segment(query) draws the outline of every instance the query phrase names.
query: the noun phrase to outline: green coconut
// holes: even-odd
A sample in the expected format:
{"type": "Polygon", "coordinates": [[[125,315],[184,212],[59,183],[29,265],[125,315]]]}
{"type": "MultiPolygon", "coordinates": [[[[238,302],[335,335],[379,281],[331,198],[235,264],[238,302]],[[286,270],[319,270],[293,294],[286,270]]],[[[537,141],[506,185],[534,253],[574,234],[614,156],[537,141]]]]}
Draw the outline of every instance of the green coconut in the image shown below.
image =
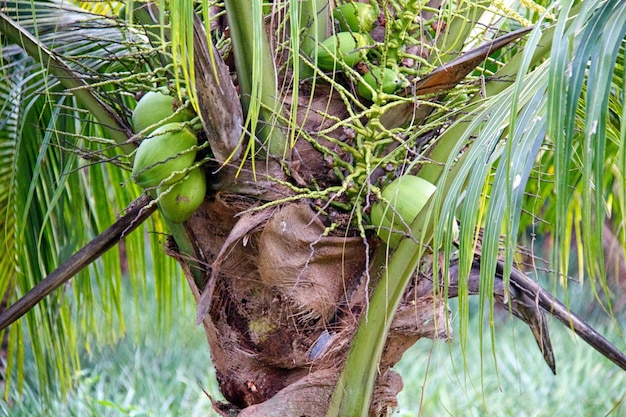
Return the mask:
{"type": "Polygon", "coordinates": [[[365,48],[370,45],[370,40],[369,36],[360,33],[340,32],[328,38],[322,42],[323,47],[319,48],[317,58],[318,66],[324,70],[330,71],[337,68],[341,68],[341,65],[335,61],[335,58],[342,60],[347,65],[352,67],[362,60],[366,52],[365,48]]]}
{"type": "Polygon", "coordinates": [[[158,203],[160,209],[165,218],[174,223],[181,223],[185,221],[194,213],[204,200],[206,193],[206,177],[204,171],[199,167],[193,169],[180,181],[170,186],[162,186],[157,189],[158,203]]]}
{"type": "Polygon", "coordinates": [[[373,94],[371,90],[378,91],[379,85],[383,93],[392,94],[402,87],[402,81],[396,72],[389,68],[384,68],[373,66],[363,77],[363,81],[358,81],[357,90],[360,96],[371,101],[373,94]]]}
{"type": "Polygon", "coordinates": [[[135,154],[132,175],[133,180],[143,188],[150,188],[162,185],[172,184],[185,176],[184,170],[190,167],[194,162],[196,155],[197,138],[192,130],[178,122],[174,122],[162,126],[156,129],[149,137],[142,141],[135,154]]]}
{"type": "Polygon", "coordinates": [[[194,116],[193,112],[187,109],[176,112],[178,101],[173,97],[158,91],[150,91],[145,94],[138,102],[132,114],[132,123],[135,134],[151,126],[156,125],[166,119],[172,117],[167,122],[183,122],[191,120],[194,116]]]}
{"type": "Polygon", "coordinates": [[[408,228],[427,203],[436,190],[436,186],[424,179],[411,175],[404,175],[394,180],[381,191],[383,199],[373,203],[371,211],[371,224],[377,227],[376,232],[381,239],[388,243],[389,247],[396,248],[403,236],[409,232],[408,228]]]}
{"type": "Polygon", "coordinates": [[[370,3],[351,2],[349,3],[345,3],[334,9],[333,16],[339,24],[339,28],[343,31],[361,32],[363,33],[370,32],[373,28],[374,24],[378,18],[378,12],[370,3]]]}

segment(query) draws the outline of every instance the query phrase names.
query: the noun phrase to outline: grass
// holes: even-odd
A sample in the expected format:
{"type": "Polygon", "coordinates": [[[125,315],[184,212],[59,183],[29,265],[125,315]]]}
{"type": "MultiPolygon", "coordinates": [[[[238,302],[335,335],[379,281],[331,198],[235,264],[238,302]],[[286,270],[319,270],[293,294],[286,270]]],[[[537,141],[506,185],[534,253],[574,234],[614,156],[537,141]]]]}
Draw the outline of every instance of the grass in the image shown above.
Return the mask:
{"type": "Polygon", "coordinates": [[[76,390],[65,399],[53,398],[49,404],[43,403],[35,387],[34,364],[26,369],[26,389],[18,401],[14,399],[7,404],[0,400],[0,416],[73,416],[80,417],[149,416],[212,416],[211,402],[203,390],[220,399],[205,334],[202,326],[194,326],[195,316],[192,297],[179,295],[178,300],[185,300],[186,305],[180,307],[179,315],[173,317],[172,332],[164,333],[157,321],[158,312],[155,300],[147,300],[139,317],[134,318],[134,307],[129,304],[123,307],[129,318],[127,322],[127,336],[114,345],[99,347],[92,345],[90,354],[86,350],[82,356],[82,370],[76,377],[76,390]]]}
{"type": "MultiPolygon", "coordinates": [[[[405,387],[399,396],[400,406],[395,416],[586,416],[626,416],[626,374],[569,332],[565,327],[551,319],[550,326],[558,373],[555,377],[545,364],[528,328],[522,323],[503,314],[496,322],[495,342],[496,364],[494,360],[489,334],[484,335],[482,350],[478,338],[471,337],[463,350],[457,338],[448,343],[421,340],[407,352],[396,368],[403,376],[405,387]]],[[[77,388],[67,399],[56,399],[46,408],[37,391],[34,377],[27,370],[25,391],[20,398],[7,404],[0,400],[0,415],[5,416],[184,416],[214,416],[210,401],[203,391],[220,398],[203,329],[193,325],[194,317],[193,300],[188,296],[179,316],[174,317],[173,330],[165,335],[153,318],[157,316],[157,307],[148,303],[144,312],[138,320],[129,320],[129,336],[112,346],[105,346],[83,355],[83,371],[76,376],[77,388]]],[[[592,315],[592,322],[623,351],[626,347],[625,335],[619,335],[619,327],[623,329],[626,319],[611,322],[599,315],[592,315]]],[[[582,312],[586,304],[585,297],[573,295],[572,309],[582,312]]],[[[470,321],[469,334],[477,335],[479,318],[475,314],[470,321]]],[[[124,309],[132,312],[132,306],[128,305],[124,309]]],[[[453,299],[451,306],[453,313],[455,308],[453,299]]]]}
{"type": "MultiPolygon", "coordinates": [[[[468,330],[469,337],[465,350],[457,339],[447,343],[421,340],[406,352],[395,368],[404,378],[404,388],[399,397],[400,406],[396,416],[517,416],[521,417],[560,416],[626,416],[626,373],[593,349],[554,318],[548,319],[558,375],[553,375],[543,358],[528,327],[519,320],[508,317],[508,312],[496,315],[494,348],[492,347],[490,330],[485,320],[482,350],[478,336],[480,319],[476,313],[471,319],[468,330]]],[[[588,310],[592,304],[584,286],[570,289],[570,307],[577,312],[588,312],[583,314],[593,326],[622,350],[626,352],[626,335],[620,332],[626,329],[626,316],[611,320],[605,313],[588,310]]],[[[458,319],[453,325],[453,331],[458,335],[458,319]]],[[[451,300],[450,307],[455,312],[455,300],[451,300]]],[[[477,311],[476,300],[472,300],[474,304],[472,310],[477,311]]]]}

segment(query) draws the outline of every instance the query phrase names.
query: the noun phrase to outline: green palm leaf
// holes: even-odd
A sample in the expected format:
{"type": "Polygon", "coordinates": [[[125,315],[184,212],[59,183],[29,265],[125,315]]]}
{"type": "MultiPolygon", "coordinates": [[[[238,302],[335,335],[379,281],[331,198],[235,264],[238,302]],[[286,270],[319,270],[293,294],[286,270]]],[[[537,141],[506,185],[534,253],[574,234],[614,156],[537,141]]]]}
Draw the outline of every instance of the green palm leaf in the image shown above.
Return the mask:
{"type": "MultiPolygon", "coordinates": [[[[3,82],[0,89],[3,100],[0,142],[4,156],[1,167],[3,196],[0,206],[3,245],[8,254],[0,264],[0,290],[14,300],[25,294],[79,248],[115,221],[120,211],[141,192],[129,181],[129,161],[108,132],[124,132],[128,123],[123,119],[135,98],[123,88],[124,80],[135,73],[127,66],[135,60],[133,54],[144,53],[153,58],[152,47],[139,32],[128,38],[128,31],[70,5],[53,2],[12,2],[6,9],[23,27],[36,33],[39,38],[32,42],[28,52],[53,65],[62,55],[70,65],[50,70],[56,77],[48,77],[46,68],[14,46],[4,45],[2,51],[3,82]],[[84,79],[99,87],[100,94],[87,88],[84,79]],[[74,92],[81,102],[68,95],[67,87],[79,89],[74,92]],[[53,51],[51,56],[40,45],[45,45],[53,51]],[[74,26],[83,26],[81,31],[74,30],[74,26]]],[[[83,345],[110,343],[125,333],[121,304],[122,292],[122,262],[127,263],[131,276],[146,276],[148,260],[145,246],[147,238],[152,244],[151,250],[162,250],[158,232],[164,231],[164,225],[157,221],[124,238],[125,244],[134,255],[127,260],[119,251],[111,251],[78,277],[73,284],[47,298],[10,329],[7,375],[15,373],[20,388],[23,380],[24,348],[27,339],[32,348],[40,386],[46,393],[48,388],[63,395],[73,383],[73,376],[80,367],[78,353],[83,345]]],[[[172,310],[176,285],[182,284],[173,262],[166,257],[155,257],[154,266],[157,296],[160,302],[162,314],[158,319],[166,322],[172,310]]],[[[147,298],[147,281],[133,281],[133,297],[138,300],[147,298]]],[[[120,144],[127,140],[127,132],[116,137],[120,144]]],[[[155,69],[157,77],[163,77],[163,70],[155,69]]],[[[156,69],[158,62],[146,61],[156,69]]],[[[137,315],[142,313],[138,303],[137,315]]]]}

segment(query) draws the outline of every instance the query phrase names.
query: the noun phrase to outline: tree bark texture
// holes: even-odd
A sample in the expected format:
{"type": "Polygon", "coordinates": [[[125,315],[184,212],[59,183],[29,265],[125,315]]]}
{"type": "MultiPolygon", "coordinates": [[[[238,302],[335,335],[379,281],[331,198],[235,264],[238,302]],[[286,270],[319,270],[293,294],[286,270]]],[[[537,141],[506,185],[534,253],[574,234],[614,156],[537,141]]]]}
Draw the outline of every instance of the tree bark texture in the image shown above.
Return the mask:
{"type": "MultiPolygon", "coordinates": [[[[255,211],[259,201],[226,192],[215,192],[186,224],[187,232],[196,242],[206,276],[206,284],[202,289],[196,285],[185,259],[177,251],[173,241],[168,252],[178,258],[186,270],[189,283],[201,309],[210,293],[209,305],[202,320],[207,336],[220,389],[230,406],[221,405],[220,412],[226,415],[236,409],[243,416],[317,416],[325,414],[360,316],[366,307],[369,291],[376,280],[375,271],[369,271],[373,279],[368,283],[366,253],[375,251],[374,244],[367,246],[361,237],[348,230],[325,233],[327,225],[311,201],[290,202],[255,211]]],[[[397,404],[396,397],[402,386],[400,377],[390,369],[401,357],[402,353],[422,337],[448,338],[447,320],[443,305],[433,296],[431,280],[418,281],[409,289],[394,321],[381,362],[371,414],[379,415],[397,404]]],[[[280,187],[274,186],[263,192],[274,193],[280,187]]]]}

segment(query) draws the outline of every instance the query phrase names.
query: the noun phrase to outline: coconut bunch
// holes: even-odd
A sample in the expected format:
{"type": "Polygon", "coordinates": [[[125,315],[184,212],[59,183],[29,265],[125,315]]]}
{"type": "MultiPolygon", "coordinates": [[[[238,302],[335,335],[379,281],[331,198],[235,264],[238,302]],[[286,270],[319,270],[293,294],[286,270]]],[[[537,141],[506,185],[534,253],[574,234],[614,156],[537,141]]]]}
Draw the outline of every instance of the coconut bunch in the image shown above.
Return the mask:
{"type": "Polygon", "coordinates": [[[198,149],[198,139],[191,122],[196,116],[188,107],[180,106],[174,97],[163,91],[149,91],[140,98],[132,114],[132,124],[135,133],[144,136],[134,156],[132,175],[133,181],[146,190],[155,190],[159,208],[166,219],[175,223],[181,223],[187,220],[203,201],[206,193],[206,174],[200,166],[194,166],[198,149]]]}
{"type": "MultiPolygon", "coordinates": [[[[295,149],[307,147],[301,142],[307,142],[319,153],[306,160],[308,153],[295,151],[292,156],[299,163],[290,171],[308,195],[317,195],[316,209],[322,211],[336,210],[335,218],[343,218],[343,227],[359,235],[363,241],[395,249],[402,238],[410,235],[410,226],[437,189],[430,179],[434,177],[426,159],[437,139],[436,131],[452,120],[471,87],[457,90],[453,88],[471,70],[463,69],[443,85],[434,88],[423,83],[436,67],[427,61],[431,53],[436,53],[436,30],[442,19],[429,8],[423,8],[416,2],[392,2],[382,9],[377,2],[338,2],[329,15],[328,36],[319,36],[319,32],[308,28],[303,37],[318,35],[318,42],[300,55],[301,60],[313,68],[311,89],[298,88],[303,97],[298,104],[298,126],[304,127],[296,133],[301,138],[295,149]],[[324,161],[328,168],[323,179],[305,168],[315,166],[314,159],[324,161]],[[317,95],[327,97],[324,104],[312,107],[317,95]],[[414,93],[426,95],[425,101],[416,105],[414,93]],[[422,91],[414,89],[421,84],[422,91]]],[[[447,232],[454,241],[458,236],[458,225],[453,219],[447,232]]],[[[288,78],[294,75],[287,69],[283,76],[288,78]]]]}

